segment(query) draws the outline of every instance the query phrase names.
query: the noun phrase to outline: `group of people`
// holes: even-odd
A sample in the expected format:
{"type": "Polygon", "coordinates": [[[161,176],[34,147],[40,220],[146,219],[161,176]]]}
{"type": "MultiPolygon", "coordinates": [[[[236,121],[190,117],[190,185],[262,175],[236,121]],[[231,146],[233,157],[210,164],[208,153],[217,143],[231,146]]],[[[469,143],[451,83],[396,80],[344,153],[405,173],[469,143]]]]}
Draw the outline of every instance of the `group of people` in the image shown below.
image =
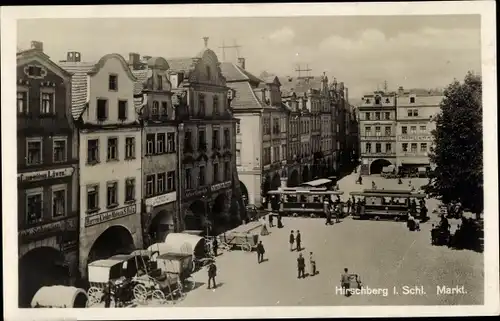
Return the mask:
{"type": "Polygon", "coordinates": [[[332,214],[335,218],[336,223],[340,222],[340,217],[342,214],[342,208],[340,198],[338,195],[336,201],[332,201],[330,197],[326,197],[325,196],[323,205],[324,207],[324,211],[326,219],[325,225],[331,225],[333,224],[332,219],[332,214]]]}

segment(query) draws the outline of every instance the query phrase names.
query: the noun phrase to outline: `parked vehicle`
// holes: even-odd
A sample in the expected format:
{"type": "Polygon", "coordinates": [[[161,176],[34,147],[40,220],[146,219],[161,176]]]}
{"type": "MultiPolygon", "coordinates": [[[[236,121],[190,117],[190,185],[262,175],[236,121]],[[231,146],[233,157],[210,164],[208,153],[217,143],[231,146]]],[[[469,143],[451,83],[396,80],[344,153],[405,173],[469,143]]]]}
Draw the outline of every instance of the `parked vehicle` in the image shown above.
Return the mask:
{"type": "Polygon", "coordinates": [[[57,285],[55,286],[45,286],[39,289],[34,296],[31,302],[31,308],[84,308],[87,306],[88,296],[84,289],[73,287],[71,286],[57,285]]]}

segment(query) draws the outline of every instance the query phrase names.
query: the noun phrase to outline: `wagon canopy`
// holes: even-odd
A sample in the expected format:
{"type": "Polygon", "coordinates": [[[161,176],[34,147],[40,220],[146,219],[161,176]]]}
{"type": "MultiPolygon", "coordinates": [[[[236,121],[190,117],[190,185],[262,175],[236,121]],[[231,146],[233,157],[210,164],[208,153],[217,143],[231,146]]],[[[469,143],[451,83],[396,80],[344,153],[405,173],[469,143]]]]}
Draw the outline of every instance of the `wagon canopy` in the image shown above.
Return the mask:
{"type": "Polygon", "coordinates": [[[38,290],[33,298],[31,303],[31,307],[54,308],[85,308],[88,298],[86,293],[83,289],[70,286],[55,285],[57,286],[44,286],[38,290]]]}
{"type": "MultiPolygon", "coordinates": [[[[185,233],[169,233],[166,237],[164,242],[161,246],[160,254],[168,253],[191,254],[197,257],[205,257],[205,243],[204,238],[199,236],[185,233]]],[[[156,250],[153,246],[151,249],[156,250]]]]}

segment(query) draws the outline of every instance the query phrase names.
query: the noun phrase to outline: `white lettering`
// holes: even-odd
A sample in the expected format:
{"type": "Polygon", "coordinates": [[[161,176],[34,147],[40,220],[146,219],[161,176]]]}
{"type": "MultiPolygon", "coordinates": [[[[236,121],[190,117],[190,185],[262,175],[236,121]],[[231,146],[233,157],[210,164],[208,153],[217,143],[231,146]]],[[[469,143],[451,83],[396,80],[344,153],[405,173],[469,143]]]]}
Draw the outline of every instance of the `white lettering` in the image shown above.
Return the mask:
{"type": "Polygon", "coordinates": [[[129,206],[102,213],[92,215],[85,218],[85,227],[89,227],[95,225],[100,224],[104,222],[123,217],[137,213],[136,212],[136,204],[129,206]]]}
{"type": "Polygon", "coordinates": [[[49,179],[60,178],[70,176],[73,174],[74,168],[72,167],[67,167],[69,168],[50,170],[36,172],[22,173],[18,173],[18,179],[24,182],[36,181],[49,179]]]}

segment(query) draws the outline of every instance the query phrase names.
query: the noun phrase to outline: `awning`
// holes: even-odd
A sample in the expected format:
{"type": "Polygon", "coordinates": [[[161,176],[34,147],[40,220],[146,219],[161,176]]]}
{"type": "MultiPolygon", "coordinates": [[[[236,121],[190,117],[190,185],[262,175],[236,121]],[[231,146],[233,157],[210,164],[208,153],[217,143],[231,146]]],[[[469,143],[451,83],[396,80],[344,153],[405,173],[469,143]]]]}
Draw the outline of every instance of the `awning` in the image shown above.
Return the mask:
{"type": "Polygon", "coordinates": [[[205,257],[204,245],[205,246],[204,238],[199,236],[185,233],[169,233],[166,237],[164,243],[158,243],[154,244],[148,248],[148,250],[159,251],[159,255],[166,253],[191,254],[197,257],[205,257]]]}
{"type": "Polygon", "coordinates": [[[34,296],[31,303],[32,308],[38,307],[45,308],[84,308],[88,298],[86,293],[83,289],[69,286],[64,286],[59,285],[55,286],[45,286],[39,289],[34,296]]]}

